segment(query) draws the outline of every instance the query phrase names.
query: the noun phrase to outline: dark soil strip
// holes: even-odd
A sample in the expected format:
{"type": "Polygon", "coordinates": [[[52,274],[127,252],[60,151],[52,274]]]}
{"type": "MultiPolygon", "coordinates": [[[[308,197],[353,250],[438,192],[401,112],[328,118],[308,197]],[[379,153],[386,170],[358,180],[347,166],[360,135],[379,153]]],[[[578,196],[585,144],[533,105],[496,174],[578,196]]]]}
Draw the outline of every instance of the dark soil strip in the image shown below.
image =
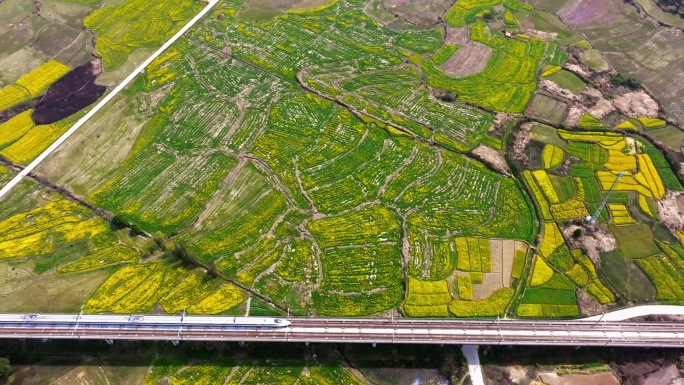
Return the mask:
{"type": "MultiPolygon", "coordinates": [[[[15,116],[31,108],[31,102],[27,103],[25,103],[20,105],[1,112],[0,113],[0,124],[5,122],[9,120],[15,116]]],[[[34,103],[37,102],[36,100],[34,103]]],[[[2,3],[1,0],[0,3],[2,3]]]]}
{"type": "Polygon", "coordinates": [[[95,80],[100,71],[100,66],[98,62],[94,61],[80,66],[74,69],[51,86],[36,106],[32,114],[32,118],[36,125],[46,124],[50,124],[61,120],[72,115],[95,102],[106,92],[106,87],[95,84],[95,80]]]}

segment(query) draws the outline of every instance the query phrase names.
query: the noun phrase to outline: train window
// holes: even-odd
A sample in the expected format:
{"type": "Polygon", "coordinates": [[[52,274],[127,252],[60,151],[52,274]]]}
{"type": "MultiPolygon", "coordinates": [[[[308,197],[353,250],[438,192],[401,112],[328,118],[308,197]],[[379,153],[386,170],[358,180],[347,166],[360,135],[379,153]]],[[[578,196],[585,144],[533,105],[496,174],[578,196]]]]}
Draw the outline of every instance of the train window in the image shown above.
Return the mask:
{"type": "Polygon", "coordinates": [[[282,319],[275,319],[275,323],[282,323],[282,319]]]}

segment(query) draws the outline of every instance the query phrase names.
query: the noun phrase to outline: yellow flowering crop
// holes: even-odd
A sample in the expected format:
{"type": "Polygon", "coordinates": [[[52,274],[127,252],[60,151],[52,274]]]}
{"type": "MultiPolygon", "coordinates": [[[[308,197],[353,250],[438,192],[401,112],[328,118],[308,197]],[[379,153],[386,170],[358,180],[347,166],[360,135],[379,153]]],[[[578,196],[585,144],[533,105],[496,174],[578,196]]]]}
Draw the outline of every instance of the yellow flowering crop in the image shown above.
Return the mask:
{"type": "Polygon", "coordinates": [[[564,154],[562,149],[552,144],[546,144],[542,152],[542,158],[545,169],[552,169],[559,166],[563,162],[564,154]]]}
{"type": "Polygon", "coordinates": [[[32,97],[36,97],[44,93],[48,87],[72,70],[67,66],[54,60],[50,60],[20,78],[15,83],[27,89],[32,97]]]}
{"type": "Polygon", "coordinates": [[[530,171],[526,170],[523,172],[523,176],[529,187],[541,211],[542,219],[547,220],[553,220],[549,204],[538,185],[534,179],[530,171]]]}
{"type": "Polygon", "coordinates": [[[584,201],[586,196],[586,192],[583,184],[581,178],[577,177],[574,177],[573,179],[577,188],[577,199],[581,201],[584,201]]]}
{"type": "Polygon", "coordinates": [[[558,197],[550,180],[546,171],[542,170],[532,171],[532,174],[538,185],[550,203],[555,204],[559,203],[558,197]]]}
{"type": "Polygon", "coordinates": [[[655,216],[648,204],[647,198],[640,194],[638,196],[638,203],[641,210],[648,215],[653,218],[655,218],[655,216]]]}
{"type": "Polygon", "coordinates": [[[221,313],[245,301],[246,296],[240,289],[233,285],[225,282],[220,288],[197,304],[187,309],[189,313],[198,314],[216,314],[221,313]]]}
{"type": "Polygon", "coordinates": [[[145,313],[151,310],[157,302],[161,294],[159,291],[163,283],[165,274],[167,270],[162,263],[148,263],[154,265],[152,273],[146,276],[144,280],[140,282],[114,304],[108,311],[115,313],[125,314],[129,313],[145,313]]]}
{"type": "Polygon", "coordinates": [[[530,282],[530,286],[533,287],[540,286],[548,282],[553,276],[554,272],[548,265],[545,260],[538,255],[536,255],[534,260],[534,264],[532,272],[532,277],[530,282]]]}
{"type": "Polygon", "coordinates": [[[339,0],[333,0],[330,2],[317,7],[308,9],[300,10],[296,10],[294,9],[289,11],[289,13],[294,14],[312,14],[317,13],[333,6],[339,2],[339,0]]]}
{"type": "Polygon", "coordinates": [[[625,121],[616,126],[615,128],[620,129],[633,130],[637,130],[637,127],[631,122],[629,120],[625,120],[625,121]]]}
{"type": "MultiPolygon", "coordinates": [[[[654,197],[650,189],[644,185],[640,184],[635,178],[635,177],[626,172],[615,187],[615,191],[635,191],[646,197],[654,197]]],[[[612,187],[617,177],[617,172],[598,171],[596,175],[601,185],[601,190],[607,191],[612,187]]]]}
{"type": "Polygon", "coordinates": [[[470,275],[462,275],[457,277],[457,283],[459,299],[464,300],[473,300],[473,290],[472,283],[470,275]]]}
{"type": "Polygon", "coordinates": [[[134,249],[127,246],[119,245],[101,250],[91,255],[79,259],[60,268],[60,273],[68,273],[89,271],[124,263],[135,262],[141,255],[134,249]]]}
{"type": "Polygon", "coordinates": [[[69,128],[63,125],[53,124],[51,125],[40,125],[32,128],[17,141],[0,152],[3,155],[13,162],[20,164],[27,164],[40,154],[45,149],[50,145],[64,132],[69,128]]]}
{"type": "Polygon", "coordinates": [[[610,149],[608,151],[608,162],[603,166],[607,169],[613,171],[625,171],[634,170],[637,168],[637,164],[636,157],[627,155],[625,155],[622,151],[610,149]]]}
{"type": "Polygon", "coordinates": [[[28,90],[18,85],[14,84],[11,84],[1,89],[0,90],[0,111],[3,111],[20,104],[26,102],[32,98],[28,90]]]}
{"type": "Polygon", "coordinates": [[[520,304],[516,309],[516,313],[519,317],[523,317],[538,318],[543,316],[542,308],[542,304],[520,304]]]}
{"type": "Polygon", "coordinates": [[[160,263],[147,263],[123,267],[117,271],[104,282],[84,305],[84,310],[89,313],[96,313],[110,311],[116,303],[130,292],[142,284],[155,270],[160,263]]]}
{"type": "Polygon", "coordinates": [[[551,206],[551,211],[554,218],[558,221],[580,218],[583,218],[589,215],[589,214],[582,199],[573,199],[561,204],[555,204],[551,206]]]}
{"type": "Polygon", "coordinates": [[[56,200],[33,210],[15,215],[0,222],[0,258],[19,258],[47,254],[53,250],[53,242],[58,239],[70,242],[82,239],[87,239],[108,230],[108,226],[101,218],[93,218],[89,211],[76,203],[65,200],[56,200]]]}
{"type": "Polygon", "coordinates": [[[406,314],[412,317],[449,317],[448,305],[452,300],[446,280],[434,281],[422,281],[409,277],[407,295],[407,297],[403,307],[406,314]]]}
{"type": "Polygon", "coordinates": [[[554,251],[564,244],[564,239],[556,223],[552,222],[545,222],[543,228],[543,237],[539,247],[539,251],[543,257],[547,258],[551,256],[554,251]]]}
{"type": "Polygon", "coordinates": [[[559,129],[558,133],[561,138],[568,141],[586,141],[597,142],[609,140],[618,140],[622,138],[621,134],[609,132],[591,131],[576,132],[559,129]]]}
{"type": "Polygon", "coordinates": [[[15,116],[4,123],[0,124],[0,148],[19,139],[34,126],[34,124],[31,118],[31,114],[33,110],[27,110],[15,116]]]}
{"type": "Polygon", "coordinates": [[[585,287],[589,281],[589,277],[587,273],[583,267],[579,264],[575,263],[571,269],[564,274],[575,284],[580,287],[585,287]]]}
{"type": "Polygon", "coordinates": [[[476,272],[491,272],[491,251],[488,239],[471,237],[463,238],[462,236],[455,239],[457,258],[457,270],[476,272]]]}
{"type": "Polygon", "coordinates": [[[610,212],[611,216],[611,222],[615,225],[629,224],[633,224],[637,222],[630,216],[626,206],[622,204],[608,204],[607,206],[610,212]]]}
{"type": "Polygon", "coordinates": [[[189,308],[207,297],[219,287],[221,281],[217,279],[210,279],[203,271],[195,270],[186,277],[172,287],[169,290],[160,301],[161,305],[167,313],[175,313],[185,308],[189,308]]]}
{"type": "Polygon", "coordinates": [[[661,178],[650,157],[648,154],[639,154],[638,156],[640,173],[643,173],[646,180],[649,188],[656,199],[662,199],[665,191],[661,178]]]}
{"type": "Polygon", "coordinates": [[[578,264],[582,266],[589,277],[589,281],[587,285],[587,291],[593,296],[602,304],[610,303],[615,301],[615,296],[600,280],[596,272],[595,265],[588,256],[582,254],[581,250],[577,249],[572,251],[573,256],[578,264]]]}
{"type": "Polygon", "coordinates": [[[501,288],[493,293],[491,296],[484,300],[470,301],[455,300],[450,303],[449,308],[450,312],[457,317],[493,317],[499,315],[503,316],[507,305],[511,300],[516,290],[509,288],[501,288]]]}
{"type": "Polygon", "coordinates": [[[543,77],[547,77],[552,75],[562,70],[562,67],[560,66],[552,66],[552,67],[544,71],[541,76],[543,77]]]}
{"type": "Polygon", "coordinates": [[[642,117],[636,119],[646,128],[653,128],[662,127],[666,125],[666,121],[663,120],[658,118],[652,118],[642,117]]]}
{"type": "Polygon", "coordinates": [[[612,140],[599,142],[599,144],[602,148],[610,150],[615,150],[619,151],[623,150],[626,146],[626,141],[623,139],[615,141],[612,140]]]}

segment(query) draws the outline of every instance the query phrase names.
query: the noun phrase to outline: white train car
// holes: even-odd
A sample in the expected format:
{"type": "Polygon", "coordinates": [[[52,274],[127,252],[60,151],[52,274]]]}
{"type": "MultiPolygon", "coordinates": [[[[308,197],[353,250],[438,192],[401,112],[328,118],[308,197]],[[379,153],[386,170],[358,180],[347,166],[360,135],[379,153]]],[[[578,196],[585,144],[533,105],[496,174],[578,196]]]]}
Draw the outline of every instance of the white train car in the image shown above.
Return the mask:
{"type": "Polygon", "coordinates": [[[187,326],[236,327],[281,328],[289,326],[291,322],[287,319],[264,317],[236,317],[214,316],[168,316],[146,315],[100,315],[48,314],[0,314],[0,326],[9,324],[16,325],[20,324],[25,325],[94,325],[147,326],[151,327],[158,326],[187,326]]]}

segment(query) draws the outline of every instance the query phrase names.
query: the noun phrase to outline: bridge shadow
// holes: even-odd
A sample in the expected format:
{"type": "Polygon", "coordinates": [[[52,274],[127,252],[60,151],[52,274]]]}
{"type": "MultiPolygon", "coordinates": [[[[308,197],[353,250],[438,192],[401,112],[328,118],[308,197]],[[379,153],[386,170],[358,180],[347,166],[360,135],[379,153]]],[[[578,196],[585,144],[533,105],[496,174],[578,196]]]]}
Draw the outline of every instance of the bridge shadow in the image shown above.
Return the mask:
{"type": "Polygon", "coordinates": [[[133,341],[117,340],[110,344],[104,341],[94,340],[63,340],[55,339],[44,341],[33,339],[20,340],[14,339],[0,339],[0,356],[10,357],[13,364],[37,364],[54,365],[70,364],[89,365],[93,358],[100,358],[115,361],[122,366],[144,366],[150,364],[145,358],[151,360],[160,355],[173,355],[197,361],[212,360],[222,357],[234,359],[270,362],[285,362],[296,361],[316,362],[321,365],[331,362],[341,361],[352,362],[361,366],[381,364],[390,367],[430,366],[448,352],[459,352],[459,346],[416,345],[406,344],[379,344],[375,346],[371,344],[276,343],[256,342],[247,342],[243,344],[235,342],[199,342],[184,341],[177,345],[164,341],[133,341]]]}
{"type": "MultiPolygon", "coordinates": [[[[151,365],[164,372],[174,372],[185,365],[202,366],[246,366],[258,368],[289,367],[293,368],[312,367],[350,367],[390,383],[399,377],[457,377],[465,373],[464,361],[458,345],[441,345],[337,344],[270,343],[200,342],[182,342],[176,346],[170,342],[148,341],[115,341],[110,345],[104,341],[88,340],[0,340],[0,357],[9,357],[17,379],[24,375],[56,368],[65,371],[78,367],[83,368],[109,366],[120,368],[139,369],[143,374],[151,365]]],[[[647,362],[658,363],[666,359],[677,360],[684,355],[683,349],[626,348],[515,346],[480,346],[480,358],[484,365],[501,366],[515,365],[536,367],[574,364],[587,366],[608,364],[615,365],[628,365],[647,362]]]]}

